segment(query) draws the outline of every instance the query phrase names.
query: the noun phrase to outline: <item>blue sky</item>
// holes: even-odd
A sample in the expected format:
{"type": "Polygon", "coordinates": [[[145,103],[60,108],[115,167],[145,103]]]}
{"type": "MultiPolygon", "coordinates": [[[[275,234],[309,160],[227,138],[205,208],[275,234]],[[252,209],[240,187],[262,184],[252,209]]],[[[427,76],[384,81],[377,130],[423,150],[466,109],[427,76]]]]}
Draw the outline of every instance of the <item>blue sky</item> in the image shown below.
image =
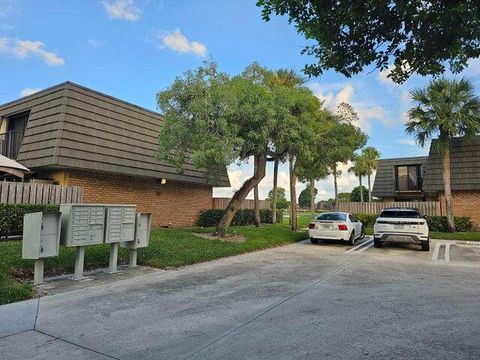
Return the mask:
{"type": "MultiPolygon", "coordinates": [[[[218,62],[221,69],[232,74],[240,72],[247,64],[256,61],[269,68],[290,67],[300,72],[304,65],[313,60],[299,54],[306,41],[285,18],[275,17],[268,23],[263,22],[254,0],[162,0],[42,0],[0,0],[0,104],[40,89],[69,80],[156,111],[155,93],[169,85],[176,76],[201,64],[202,60],[210,56],[218,62]]],[[[428,79],[415,76],[401,86],[395,85],[385,77],[385,73],[370,69],[350,79],[331,71],[318,78],[308,80],[308,86],[332,108],[340,101],[349,101],[361,116],[359,124],[369,136],[368,144],[377,148],[384,158],[423,155],[428,149],[419,149],[403,131],[405,113],[409,106],[408,91],[426,83],[428,79]]],[[[252,172],[252,165],[247,163],[240,166],[231,165],[229,172],[233,188],[237,188],[252,172]]],[[[325,199],[333,196],[333,180],[328,178],[317,183],[319,194],[316,199],[325,199]]],[[[345,170],[339,181],[340,191],[350,191],[359,181],[345,170]]],[[[480,63],[475,59],[465,73],[477,85],[480,78],[480,63]]],[[[261,199],[271,190],[272,170],[270,166],[260,188],[261,199]]],[[[280,170],[279,184],[288,189],[288,169],[285,163],[280,170]]],[[[230,196],[233,189],[215,189],[215,195],[230,196]]],[[[304,189],[305,184],[298,184],[298,190],[304,189]]]]}

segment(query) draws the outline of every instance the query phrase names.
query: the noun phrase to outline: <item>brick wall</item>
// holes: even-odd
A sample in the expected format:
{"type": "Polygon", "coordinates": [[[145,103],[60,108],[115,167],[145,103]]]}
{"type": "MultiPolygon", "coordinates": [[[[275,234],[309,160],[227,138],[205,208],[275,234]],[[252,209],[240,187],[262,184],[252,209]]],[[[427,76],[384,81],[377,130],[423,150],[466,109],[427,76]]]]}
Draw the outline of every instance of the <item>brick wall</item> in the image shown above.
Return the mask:
{"type": "MultiPolygon", "coordinates": [[[[453,208],[454,216],[462,216],[469,217],[473,224],[473,230],[480,231],[480,191],[453,191],[452,194],[453,208]]],[[[446,215],[445,200],[443,192],[439,195],[439,199],[441,206],[442,215],[446,215]]]]}
{"type": "Polygon", "coordinates": [[[152,212],[152,226],[157,227],[166,225],[179,226],[189,226],[194,224],[200,211],[212,207],[212,187],[203,185],[191,184],[169,181],[159,190],[155,184],[155,179],[120,175],[96,172],[78,171],[68,171],[64,181],[69,185],[75,185],[84,187],[84,203],[112,203],[137,204],[137,212],[152,212]]]}

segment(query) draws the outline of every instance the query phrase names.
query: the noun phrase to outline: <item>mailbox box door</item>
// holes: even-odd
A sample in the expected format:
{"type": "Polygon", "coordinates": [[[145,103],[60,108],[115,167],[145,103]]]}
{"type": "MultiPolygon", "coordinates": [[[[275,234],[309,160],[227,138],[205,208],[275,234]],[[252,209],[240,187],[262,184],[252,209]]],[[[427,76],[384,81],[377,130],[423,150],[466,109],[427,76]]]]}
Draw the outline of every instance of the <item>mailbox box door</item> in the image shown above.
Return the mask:
{"type": "Polygon", "coordinates": [[[151,215],[149,214],[139,214],[138,217],[137,222],[137,226],[136,243],[137,247],[147,247],[148,245],[149,236],[150,230],[150,223],[151,215]]]}
{"type": "Polygon", "coordinates": [[[57,256],[59,251],[60,229],[60,213],[44,213],[42,220],[40,240],[39,247],[39,257],[50,257],[57,256]]]}

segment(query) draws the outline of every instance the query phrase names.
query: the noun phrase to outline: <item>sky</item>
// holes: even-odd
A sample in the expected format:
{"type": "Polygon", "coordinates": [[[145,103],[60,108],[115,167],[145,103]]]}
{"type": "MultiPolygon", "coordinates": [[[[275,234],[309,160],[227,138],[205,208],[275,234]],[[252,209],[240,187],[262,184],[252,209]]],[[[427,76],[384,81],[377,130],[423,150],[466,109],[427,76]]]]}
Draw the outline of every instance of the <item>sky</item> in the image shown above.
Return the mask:
{"type": "MultiPolygon", "coordinates": [[[[269,23],[261,20],[261,9],[255,6],[255,0],[53,0],[0,0],[0,104],[68,80],[149,109],[157,110],[155,96],[181,74],[200,65],[205,59],[212,58],[219,64],[220,69],[231,74],[238,74],[247,65],[255,61],[268,68],[291,68],[300,73],[304,65],[315,60],[299,53],[307,42],[284,17],[273,17],[269,23]]],[[[330,70],[318,78],[308,78],[307,85],[330,108],[343,101],[349,102],[359,114],[359,125],[369,138],[367,145],[379,149],[382,158],[421,156],[428,153],[428,148],[419,148],[403,130],[407,112],[410,106],[409,91],[427,84],[429,79],[415,75],[402,85],[393,84],[387,77],[388,69],[381,72],[371,68],[349,79],[330,70]]],[[[228,170],[232,188],[214,188],[214,196],[230,197],[253,172],[252,161],[231,165],[228,170]]],[[[338,181],[340,192],[348,192],[359,183],[357,178],[347,170],[352,164],[344,164],[338,181]]],[[[333,198],[333,180],[330,176],[315,183],[318,190],[317,200],[333,198]]],[[[266,176],[259,186],[260,199],[265,198],[272,187],[273,166],[269,163],[266,176]]],[[[480,60],[474,59],[465,73],[480,90],[480,60]]],[[[289,192],[288,164],[281,164],[278,184],[289,192]]],[[[300,182],[297,186],[297,194],[306,186],[300,182]]]]}

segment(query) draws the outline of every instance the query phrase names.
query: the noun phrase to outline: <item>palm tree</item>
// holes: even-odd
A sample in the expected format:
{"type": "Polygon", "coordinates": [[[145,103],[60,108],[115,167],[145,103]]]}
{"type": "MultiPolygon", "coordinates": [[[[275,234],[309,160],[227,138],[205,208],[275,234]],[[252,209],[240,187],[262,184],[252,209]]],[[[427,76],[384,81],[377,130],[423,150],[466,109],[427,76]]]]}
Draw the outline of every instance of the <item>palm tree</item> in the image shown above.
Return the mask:
{"type": "Polygon", "coordinates": [[[410,120],[405,127],[406,133],[414,135],[416,142],[423,148],[429,140],[435,136],[439,136],[432,144],[432,151],[441,155],[443,160],[443,178],[448,224],[450,230],[455,231],[451,191],[451,180],[450,153],[452,138],[462,136],[467,143],[477,139],[480,132],[480,100],[475,94],[472,83],[467,79],[447,79],[443,77],[432,81],[424,88],[414,90],[409,95],[418,104],[409,110],[408,115],[410,120]]]}
{"type": "Polygon", "coordinates": [[[359,179],[360,193],[360,197],[362,204],[364,201],[362,179],[362,177],[367,175],[368,174],[365,157],[362,155],[358,155],[360,156],[355,156],[352,160],[354,161],[354,165],[348,169],[349,172],[353,172],[359,179]]]}
{"type": "MultiPolygon", "coordinates": [[[[286,68],[268,72],[265,75],[265,83],[271,88],[282,86],[292,88],[299,87],[305,83],[305,79],[297,74],[295,70],[291,69],[284,69],[286,68]]],[[[280,161],[284,161],[280,155],[276,155],[274,158],[274,173],[273,180],[272,203],[272,207],[273,211],[272,216],[272,222],[276,224],[276,208],[277,198],[276,194],[277,190],[278,166],[280,161]]],[[[291,214],[290,221],[292,221],[294,215],[296,220],[296,209],[293,209],[297,203],[295,191],[290,191],[291,205],[291,214]]],[[[292,172],[294,167],[290,166],[290,182],[296,182],[296,177],[292,172]]],[[[296,223],[292,223],[292,228],[296,228],[296,223]]],[[[278,152],[281,154],[284,152],[280,151],[278,152]]]]}
{"type": "Polygon", "coordinates": [[[373,173],[373,171],[377,169],[378,160],[380,156],[380,154],[376,148],[372,147],[367,147],[362,150],[362,156],[364,160],[367,174],[368,184],[368,193],[369,197],[368,202],[372,202],[371,181],[371,176],[373,173]]]}

